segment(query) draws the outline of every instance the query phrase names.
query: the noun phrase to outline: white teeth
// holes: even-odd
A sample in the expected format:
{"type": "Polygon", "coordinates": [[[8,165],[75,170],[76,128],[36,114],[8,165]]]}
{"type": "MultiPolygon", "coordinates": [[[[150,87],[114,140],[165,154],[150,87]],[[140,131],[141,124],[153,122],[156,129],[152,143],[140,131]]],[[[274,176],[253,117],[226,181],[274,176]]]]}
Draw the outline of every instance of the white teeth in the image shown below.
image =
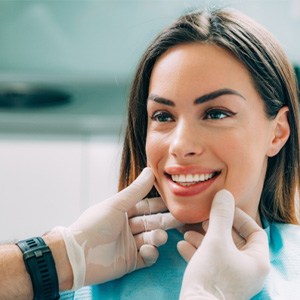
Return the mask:
{"type": "Polygon", "coordinates": [[[209,173],[211,174],[196,174],[178,175],[171,175],[172,180],[183,185],[189,185],[194,184],[200,182],[206,181],[210,179],[214,176],[214,173],[209,173]]]}
{"type": "Polygon", "coordinates": [[[186,175],[186,181],[188,182],[192,182],[196,180],[193,179],[193,175],[186,175]]]}
{"type": "Polygon", "coordinates": [[[185,175],[178,175],[178,181],[181,182],[185,182],[185,175]]]}

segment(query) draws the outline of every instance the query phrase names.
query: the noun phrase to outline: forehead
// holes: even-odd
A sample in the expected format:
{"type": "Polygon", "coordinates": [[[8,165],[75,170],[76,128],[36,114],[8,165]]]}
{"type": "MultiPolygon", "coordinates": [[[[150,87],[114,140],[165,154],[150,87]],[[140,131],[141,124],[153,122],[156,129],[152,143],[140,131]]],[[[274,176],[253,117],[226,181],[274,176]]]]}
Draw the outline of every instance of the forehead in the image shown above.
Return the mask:
{"type": "Polygon", "coordinates": [[[246,67],[230,52],[216,45],[199,43],[190,43],[176,46],[165,52],[156,62],[152,71],[150,79],[149,91],[157,93],[165,92],[174,93],[188,91],[198,93],[206,93],[214,89],[225,88],[252,90],[254,93],[254,86],[249,73],[246,67]]]}

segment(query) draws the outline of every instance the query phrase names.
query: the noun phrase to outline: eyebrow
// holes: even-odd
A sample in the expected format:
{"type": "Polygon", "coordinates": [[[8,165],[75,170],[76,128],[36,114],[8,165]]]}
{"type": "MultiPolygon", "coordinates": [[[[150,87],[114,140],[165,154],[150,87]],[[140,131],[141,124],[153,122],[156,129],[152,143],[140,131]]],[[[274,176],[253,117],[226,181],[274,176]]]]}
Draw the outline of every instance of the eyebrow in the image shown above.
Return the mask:
{"type": "Polygon", "coordinates": [[[218,90],[217,90],[199,97],[194,102],[194,104],[199,104],[204,103],[210,100],[212,100],[221,96],[226,95],[235,95],[240,97],[246,100],[246,98],[241,94],[235,90],[226,88],[218,90]]]}
{"type": "MultiPolygon", "coordinates": [[[[240,97],[245,100],[247,99],[241,94],[235,90],[227,88],[223,88],[225,89],[220,89],[203,95],[199,97],[194,100],[194,104],[201,104],[206,102],[217,98],[224,95],[235,95],[240,97]]],[[[158,103],[165,105],[174,107],[175,103],[171,100],[161,97],[155,94],[150,94],[150,95],[147,100],[152,100],[158,103]]]]}
{"type": "Polygon", "coordinates": [[[161,97],[155,94],[150,94],[150,95],[147,100],[152,100],[158,103],[163,104],[169,106],[175,106],[175,103],[171,100],[161,97]]]}

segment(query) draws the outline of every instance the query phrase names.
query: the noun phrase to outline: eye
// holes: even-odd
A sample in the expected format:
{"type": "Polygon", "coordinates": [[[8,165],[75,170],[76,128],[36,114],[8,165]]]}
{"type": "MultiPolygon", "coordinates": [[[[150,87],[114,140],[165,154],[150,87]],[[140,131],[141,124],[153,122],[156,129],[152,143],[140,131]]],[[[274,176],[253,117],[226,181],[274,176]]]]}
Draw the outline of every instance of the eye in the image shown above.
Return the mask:
{"type": "Polygon", "coordinates": [[[231,116],[235,114],[233,113],[225,110],[219,109],[210,109],[205,112],[205,117],[203,118],[207,119],[218,120],[226,118],[231,116]]]}
{"type": "Polygon", "coordinates": [[[173,116],[169,113],[164,111],[159,111],[157,112],[156,112],[152,115],[151,120],[156,121],[160,123],[166,122],[170,122],[174,121],[174,120],[173,116]]]}

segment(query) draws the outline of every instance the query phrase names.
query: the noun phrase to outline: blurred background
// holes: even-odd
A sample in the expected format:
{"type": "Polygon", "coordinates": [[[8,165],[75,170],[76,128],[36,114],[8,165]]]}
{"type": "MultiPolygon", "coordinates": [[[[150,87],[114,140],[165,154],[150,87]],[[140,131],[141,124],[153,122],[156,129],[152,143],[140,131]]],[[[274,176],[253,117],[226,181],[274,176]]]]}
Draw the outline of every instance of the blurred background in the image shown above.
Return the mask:
{"type": "Polygon", "coordinates": [[[159,31],[187,10],[198,7],[228,7],[237,8],[257,20],[273,33],[283,46],[296,69],[300,64],[300,0],[257,0],[221,1],[147,0],[48,0],[0,0],[0,204],[0,241],[10,241],[41,234],[57,225],[69,225],[87,207],[112,195],[117,191],[118,172],[125,119],[126,102],[130,84],[137,62],[149,43],[159,31]]]}

